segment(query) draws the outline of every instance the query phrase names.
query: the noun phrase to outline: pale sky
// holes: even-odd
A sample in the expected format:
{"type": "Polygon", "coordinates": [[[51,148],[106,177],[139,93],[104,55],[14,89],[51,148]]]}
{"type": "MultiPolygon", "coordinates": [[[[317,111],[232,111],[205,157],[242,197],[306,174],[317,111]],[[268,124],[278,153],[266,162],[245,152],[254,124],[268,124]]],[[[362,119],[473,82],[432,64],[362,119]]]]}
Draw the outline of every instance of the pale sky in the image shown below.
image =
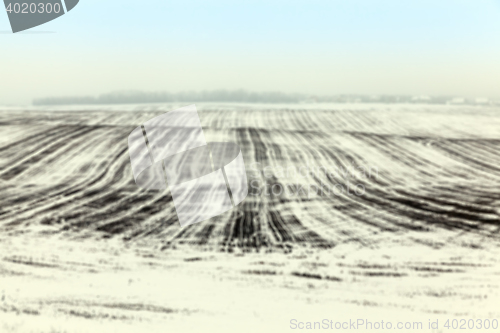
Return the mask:
{"type": "Polygon", "coordinates": [[[9,34],[10,27],[6,12],[0,11],[0,104],[30,104],[33,98],[53,96],[70,96],[93,95],[121,90],[172,91],[226,89],[243,89],[255,91],[279,91],[331,95],[349,93],[374,94],[454,95],[500,98],[500,0],[265,0],[241,1],[151,0],[147,1],[113,0],[80,0],[79,5],[62,17],[25,33],[9,34]]]}

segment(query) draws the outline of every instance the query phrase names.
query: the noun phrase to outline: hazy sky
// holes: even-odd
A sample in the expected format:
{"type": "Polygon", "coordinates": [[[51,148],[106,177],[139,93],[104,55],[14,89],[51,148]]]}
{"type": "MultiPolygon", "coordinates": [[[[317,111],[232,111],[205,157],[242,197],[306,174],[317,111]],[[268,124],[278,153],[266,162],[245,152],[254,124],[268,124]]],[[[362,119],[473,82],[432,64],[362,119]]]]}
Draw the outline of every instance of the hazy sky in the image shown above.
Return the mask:
{"type": "Polygon", "coordinates": [[[13,103],[29,104],[36,97],[75,95],[93,95],[119,90],[171,91],[217,89],[238,89],[326,94],[354,93],[377,94],[453,94],[474,97],[500,97],[500,0],[291,0],[239,1],[151,0],[147,1],[113,0],[81,0],[74,10],[58,19],[29,31],[36,32],[55,32],[9,34],[10,27],[6,12],[0,11],[0,104],[13,103]]]}

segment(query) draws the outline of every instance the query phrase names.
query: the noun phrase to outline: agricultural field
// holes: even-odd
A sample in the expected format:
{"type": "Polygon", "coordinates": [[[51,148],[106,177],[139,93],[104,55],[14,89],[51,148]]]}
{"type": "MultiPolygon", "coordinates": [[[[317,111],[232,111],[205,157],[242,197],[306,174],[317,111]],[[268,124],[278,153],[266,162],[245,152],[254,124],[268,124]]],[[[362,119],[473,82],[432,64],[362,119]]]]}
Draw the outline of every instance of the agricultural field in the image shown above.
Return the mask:
{"type": "Polygon", "coordinates": [[[197,104],[207,142],[231,141],[240,145],[250,186],[247,199],[230,212],[181,229],[169,190],[142,190],[134,183],[126,139],[136,125],[182,105],[139,105],[3,108],[0,114],[0,332],[195,332],[211,326],[221,332],[291,331],[291,320],[303,322],[364,320],[402,322],[422,321],[425,329],[430,319],[444,324],[448,319],[500,319],[500,108],[487,107],[432,105],[330,104],[259,105],[255,104],[197,104]]]}

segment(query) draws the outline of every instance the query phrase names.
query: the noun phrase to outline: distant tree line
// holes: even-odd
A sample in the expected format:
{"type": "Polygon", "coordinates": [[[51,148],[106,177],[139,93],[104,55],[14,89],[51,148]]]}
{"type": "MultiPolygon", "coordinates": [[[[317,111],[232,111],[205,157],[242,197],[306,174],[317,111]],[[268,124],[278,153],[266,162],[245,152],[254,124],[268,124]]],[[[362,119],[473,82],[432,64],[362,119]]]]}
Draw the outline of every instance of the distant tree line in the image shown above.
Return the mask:
{"type": "Polygon", "coordinates": [[[485,105],[499,104],[498,102],[494,102],[487,99],[471,99],[459,98],[451,96],[422,96],[400,95],[365,95],[349,94],[343,95],[321,96],[301,94],[292,94],[280,92],[251,92],[243,90],[214,90],[212,91],[203,91],[197,92],[193,91],[176,93],[164,92],[123,91],[104,94],[97,96],[54,97],[42,98],[33,100],[33,104],[38,106],[49,105],[71,105],[94,104],[129,104],[183,102],[187,103],[198,102],[230,102],[253,103],[377,103],[392,104],[396,103],[441,104],[478,104],[485,105]]]}

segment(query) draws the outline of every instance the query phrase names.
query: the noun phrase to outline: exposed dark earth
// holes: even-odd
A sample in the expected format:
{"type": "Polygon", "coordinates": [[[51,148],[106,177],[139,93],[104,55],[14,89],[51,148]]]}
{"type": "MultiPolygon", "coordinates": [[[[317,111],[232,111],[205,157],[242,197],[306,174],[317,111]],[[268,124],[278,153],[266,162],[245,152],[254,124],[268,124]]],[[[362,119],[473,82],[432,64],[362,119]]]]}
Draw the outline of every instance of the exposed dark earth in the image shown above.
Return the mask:
{"type": "Polygon", "coordinates": [[[136,125],[179,106],[149,105],[3,109],[0,114],[0,332],[221,332],[290,331],[290,321],[355,320],[359,318],[390,321],[422,321],[426,330],[429,320],[500,318],[500,109],[492,107],[408,105],[225,105],[205,104],[197,106],[207,142],[236,142],[243,152],[250,191],[246,200],[230,212],[181,229],[170,192],[138,189],[133,179],[126,139],[136,125]]]}

